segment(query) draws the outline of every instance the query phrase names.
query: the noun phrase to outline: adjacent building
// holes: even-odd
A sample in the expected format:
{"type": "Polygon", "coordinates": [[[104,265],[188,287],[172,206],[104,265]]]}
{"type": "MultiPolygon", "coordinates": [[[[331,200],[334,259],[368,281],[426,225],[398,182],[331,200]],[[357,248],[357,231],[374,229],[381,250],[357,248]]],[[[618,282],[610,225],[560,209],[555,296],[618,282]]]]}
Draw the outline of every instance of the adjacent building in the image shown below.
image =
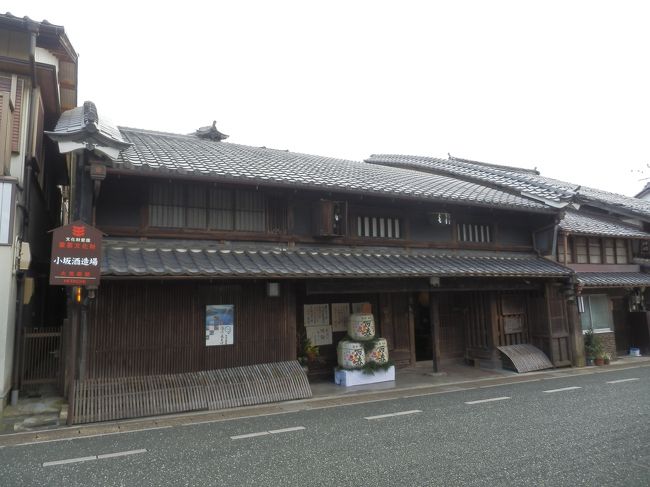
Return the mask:
{"type": "Polygon", "coordinates": [[[30,362],[31,356],[20,356],[24,341],[48,328],[54,328],[53,334],[59,333],[65,302],[59,290],[47,287],[49,267],[49,240],[47,232],[60,224],[61,205],[66,203],[60,188],[68,185],[66,162],[52,142],[43,137],[43,131],[54,127],[62,111],[76,107],[77,56],[62,27],[0,13],[0,409],[7,403],[13,383],[14,399],[22,382],[28,382],[34,378],[57,381],[59,369],[57,355],[47,355],[45,361],[30,362]]]}
{"type": "Polygon", "coordinates": [[[534,170],[502,166],[453,157],[444,159],[416,156],[392,155],[372,155],[366,162],[392,167],[408,168],[430,174],[444,175],[486,185],[555,207],[560,211],[553,233],[553,244],[542,254],[572,270],[576,298],[569,308],[569,317],[574,316],[576,330],[592,330],[603,338],[606,350],[613,356],[627,353],[631,346],[648,351],[648,322],[645,290],[650,284],[650,275],[643,271],[648,261],[650,236],[650,202],[544,177],[534,170]]]}

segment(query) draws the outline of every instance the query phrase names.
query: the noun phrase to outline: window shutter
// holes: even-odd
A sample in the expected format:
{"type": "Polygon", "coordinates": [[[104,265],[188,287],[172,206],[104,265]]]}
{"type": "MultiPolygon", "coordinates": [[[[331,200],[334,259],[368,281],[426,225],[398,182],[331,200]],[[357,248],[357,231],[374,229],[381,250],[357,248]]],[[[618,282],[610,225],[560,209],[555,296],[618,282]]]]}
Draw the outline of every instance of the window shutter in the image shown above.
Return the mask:
{"type": "Polygon", "coordinates": [[[22,108],[23,94],[24,82],[21,78],[17,80],[14,109],[13,114],[13,122],[11,142],[11,148],[12,152],[20,152],[20,134],[21,122],[22,108]]]}
{"type": "Polygon", "coordinates": [[[0,91],[0,175],[9,175],[11,159],[11,152],[12,116],[10,108],[10,93],[5,91],[4,92],[0,91]]]}

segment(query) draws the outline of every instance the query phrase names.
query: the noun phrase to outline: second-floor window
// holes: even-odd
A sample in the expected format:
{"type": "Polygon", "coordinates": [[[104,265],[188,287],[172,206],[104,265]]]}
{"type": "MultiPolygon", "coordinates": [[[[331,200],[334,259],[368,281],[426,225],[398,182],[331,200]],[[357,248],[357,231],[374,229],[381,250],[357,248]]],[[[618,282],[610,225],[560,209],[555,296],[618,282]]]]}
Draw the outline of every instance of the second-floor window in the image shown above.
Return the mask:
{"type": "Polygon", "coordinates": [[[564,238],[560,236],[557,247],[557,257],[559,262],[565,262],[565,257],[567,264],[573,263],[582,264],[627,264],[629,260],[627,243],[624,239],[585,237],[580,236],[570,237],[567,240],[568,246],[565,250],[564,238]]]}
{"type": "Polygon", "coordinates": [[[457,226],[457,237],[459,242],[484,243],[489,243],[493,242],[493,234],[490,225],[482,224],[458,223],[457,226]]]}
{"type": "Polygon", "coordinates": [[[262,232],[266,230],[266,208],[264,195],[258,192],[227,189],[194,185],[163,183],[155,183],[150,186],[149,195],[149,225],[155,227],[242,231],[249,232],[262,232]]]}
{"type": "Polygon", "coordinates": [[[361,237],[378,238],[398,239],[402,238],[402,227],[400,219],[396,217],[364,216],[357,216],[357,236],[361,237]]]}

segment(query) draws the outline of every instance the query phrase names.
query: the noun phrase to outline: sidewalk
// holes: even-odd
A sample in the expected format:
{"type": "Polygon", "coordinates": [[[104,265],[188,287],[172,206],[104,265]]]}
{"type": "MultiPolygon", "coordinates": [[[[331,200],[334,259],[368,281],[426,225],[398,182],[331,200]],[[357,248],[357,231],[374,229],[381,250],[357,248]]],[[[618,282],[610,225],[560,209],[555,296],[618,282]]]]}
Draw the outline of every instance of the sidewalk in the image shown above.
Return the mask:
{"type": "Polygon", "coordinates": [[[383,400],[397,399],[401,397],[451,392],[471,388],[492,386],[527,381],[537,378],[557,378],[596,373],[639,366],[650,367],[650,357],[621,357],[607,366],[555,369],[520,374],[502,369],[483,369],[457,364],[447,365],[443,373],[433,374],[431,362],[420,362],[417,366],[397,370],[396,381],[344,388],[328,381],[315,382],[311,384],[313,397],[308,399],[243,407],[214,411],[202,411],[162,416],[88,424],[14,433],[0,434],[0,447],[35,442],[82,438],[91,436],[123,433],[155,428],[166,428],[194,423],[217,422],[256,416],[278,414],[383,400]]]}

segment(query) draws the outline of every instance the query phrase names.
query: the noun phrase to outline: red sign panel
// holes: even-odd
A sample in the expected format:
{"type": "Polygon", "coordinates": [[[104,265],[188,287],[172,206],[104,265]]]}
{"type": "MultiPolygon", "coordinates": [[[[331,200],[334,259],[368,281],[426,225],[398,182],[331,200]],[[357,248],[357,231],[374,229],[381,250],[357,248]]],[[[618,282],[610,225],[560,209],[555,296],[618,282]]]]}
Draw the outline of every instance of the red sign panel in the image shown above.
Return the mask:
{"type": "Polygon", "coordinates": [[[100,267],[102,232],[80,221],[57,228],[53,232],[50,272],[50,285],[98,287],[100,279],[100,267]]]}

